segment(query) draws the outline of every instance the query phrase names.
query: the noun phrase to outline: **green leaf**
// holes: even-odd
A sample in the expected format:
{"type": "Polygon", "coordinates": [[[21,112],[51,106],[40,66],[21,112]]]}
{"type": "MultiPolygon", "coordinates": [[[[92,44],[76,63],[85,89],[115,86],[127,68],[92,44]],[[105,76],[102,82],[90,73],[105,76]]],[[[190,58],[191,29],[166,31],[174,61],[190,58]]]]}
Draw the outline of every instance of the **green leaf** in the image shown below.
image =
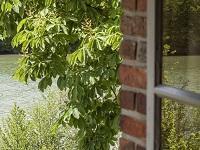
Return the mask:
{"type": "Polygon", "coordinates": [[[17,5],[16,4],[13,8],[14,11],[19,14],[19,6],[17,5]]]}
{"type": "Polygon", "coordinates": [[[41,78],[43,79],[39,82],[38,87],[43,93],[44,91],[47,87],[49,82],[48,83],[49,79],[47,77],[43,77],[45,78],[41,78]]]}
{"type": "Polygon", "coordinates": [[[65,78],[60,76],[57,81],[57,85],[60,90],[64,90],[65,88],[65,78]]]}
{"type": "Polygon", "coordinates": [[[48,7],[52,4],[52,0],[45,0],[45,6],[48,7]]]}
{"type": "Polygon", "coordinates": [[[26,23],[27,19],[26,18],[22,20],[21,20],[17,27],[17,32],[19,32],[25,23],[26,23]]]}
{"type": "Polygon", "coordinates": [[[67,120],[70,119],[70,118],[73,113],[73,109],[70,107],[65,113],[63,116],[63,120],[64,122],[67,118],[67,120]]]}
{"type": "Polygon", "coordinates": [[[6,4],[4,0],[1,4],[1,11],[4,12],[5,10],[5,4],[6,4]]]}
{"type": "Polygon", "coordinates": [[[67,29],[67,27],[63,25],[61,25],[61,27],[64,33],[67,34],[68,34],[67,29]]]}
{"type": "Polygon", "coordinates": [[[24,17],[24,13],[25,11],[24,7],[21,7],[19,11],[19,15],[21,16],[22,19],[24,17]]]}
{"type": "Polygon", "coordinates": [[[77,57],[80,62],[83,62],[83,54],[82,50],[77,52],[77,57]]]}
{"type": "Polygon", "coordinates": [[[42,16],[46,16],[48,14],[49,10],[46,8],[44,9],[40,12],[41,17],[42,16]]]}
{"type": "Polygon", "coordinates": [[[2,35],[0,33],[0,40],[3,40],[4,39],[2,35]]]}
{"type": "Polygon", "coordinates": [[[74,22],[78,22],[78,19],[72,16],[67,16],[67,20],[73,21],[74,22]]]}
{"type": "Polygon", "coordinates": [[[73,108],[73,116],[77,119],[79,119],[80,115],[80,113],[76,107],[74,110],[73,108]]]}
{"type": "Polygon", "coordinates": [[[6,2],[5,7],[6,11],[11,12],[12,8],[12,4],[8,2],[6,2]]]}
{"type": "Polygon", "coordinates": [[[72,91],[72,99],[73,101],[77,101],[78,93],[77,86],[75,86],[72,91]]]}
{"type": "Polygon", "coordinates": [[[46,30],[48,31],[54,27],[55,27],[55,24],[49,24],[48,26],[47,24],[46,30]]]}
{"type": "Polygon", "coordinates": [[[21,48],[22,52],[26,52],[24,51],[28,52],[28,50],[27,49],[30,43],[30,40],[26,40],[23,44],[22,46],[22,50],[21,48]]]}
{"type": "Polygon", "coordinates": [[[21,7],[22,5],[23,4],[19,1],[21,0],[13,0],[14,5],[19,6],[21,7]]]}

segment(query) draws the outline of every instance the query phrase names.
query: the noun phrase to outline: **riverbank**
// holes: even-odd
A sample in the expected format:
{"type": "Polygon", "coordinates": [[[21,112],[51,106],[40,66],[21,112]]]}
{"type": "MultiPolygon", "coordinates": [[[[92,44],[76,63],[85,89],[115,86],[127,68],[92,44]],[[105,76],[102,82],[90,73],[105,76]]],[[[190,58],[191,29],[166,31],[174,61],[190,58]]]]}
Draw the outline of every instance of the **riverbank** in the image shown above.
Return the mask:
{"type": "Polygon", "coordinates": [[[4,41],[0,41],[0,55],[15,54],[19,54],[19,49],[15,48],[12,47],[10,43],[11,41],[12,40],[8,40],[6,41],[2,42],[4,41]]]}

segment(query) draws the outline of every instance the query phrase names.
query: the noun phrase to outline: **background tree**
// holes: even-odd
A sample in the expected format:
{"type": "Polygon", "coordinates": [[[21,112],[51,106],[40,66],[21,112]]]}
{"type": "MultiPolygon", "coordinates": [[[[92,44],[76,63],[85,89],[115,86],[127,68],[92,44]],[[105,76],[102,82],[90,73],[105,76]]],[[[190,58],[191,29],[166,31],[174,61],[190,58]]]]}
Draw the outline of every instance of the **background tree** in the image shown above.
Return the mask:
{"type": "Polygon", "coordinates": [[[199,28],[200,24],[198,20],[200,16],[200,12],[199,5],[200,1],[198,0],[165,0],[164,3],[164,11],[163,15],[164,15],[163,19],[164,23],[163,22],[164,28],[164,43],[170,45],[170,48],[169,55],[179,55],[196,54],[200,54],[198,49],[199,45],[200,35],[200,30],[199,28]],[[170,53],[170,52],[176,50],[176,54],[170,53]]]}

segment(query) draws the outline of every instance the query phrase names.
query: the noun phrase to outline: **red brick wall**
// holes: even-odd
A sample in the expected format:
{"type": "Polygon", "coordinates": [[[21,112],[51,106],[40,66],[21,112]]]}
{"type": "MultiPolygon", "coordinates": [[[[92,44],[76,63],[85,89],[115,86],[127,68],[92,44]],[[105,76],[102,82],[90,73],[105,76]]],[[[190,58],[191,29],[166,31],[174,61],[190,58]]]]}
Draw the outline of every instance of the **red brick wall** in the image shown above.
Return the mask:
{"type": "Polygon", "coordinates": [[[122,4],[123,14],[121,18],[121,31],[123,34],[123,40],[121,44],[120,50],[120,54],[123,59],[123,63],[121,65],[119,69],[120,83],[121,81],[122,86],[120,94],[121,116],[120,125],[122,133],[122,136],[120,140],[120,150],[145,150],[146,144],[146,88],[147,84],[146,63],[146,24],[147,24],[146,20],[147,0],[122,0],[122,4]]]}

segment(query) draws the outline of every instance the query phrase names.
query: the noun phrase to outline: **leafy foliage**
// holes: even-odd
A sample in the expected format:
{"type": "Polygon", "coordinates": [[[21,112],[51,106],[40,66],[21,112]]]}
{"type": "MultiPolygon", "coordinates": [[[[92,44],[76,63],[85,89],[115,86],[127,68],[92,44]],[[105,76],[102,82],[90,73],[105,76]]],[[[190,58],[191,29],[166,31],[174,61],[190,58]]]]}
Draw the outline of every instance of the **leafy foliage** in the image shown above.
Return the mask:
{"type": "Polygon", "coordinates": [[[34,81],[40,80],[38,87],[42,92],[49,86],[51,86],[53,78],[57,79],[57,85],[60,89],[68,92],[68,100],[65,111],[59,122],[61,124],[68,124],[79,129],[79,149],[92,150],[94,149],[105,150],[109,149],[110,145],[114,144],[116,140],[115,136],[118,132],[118,128],[119,106],[117,97],[119,86],[117,75],[117,70],[120,60],[118,53],[118,49],[121,39],[121,35],[119,31],[119,23],[120,9],[118,0],[80,0],[33,0],[29,1],[25,0],[5,0],[0,3],[2,8],[0,13],[1,19],[0,29],[3,34],[1,35],[2,39],[14,36],[12,42],[13,47],[20,47],[23,57],[15,74],[15,78],[26,83],[30,79],[34,81]],[[7,27],[13,26],[12,30],[7,27]]]}
{"type": "Polygon", "coordinates": [[[199,28],[200,24],[198,20],[200,16],[200,9],[199,5],[200,1],[198,0],[165,0],[163,9],[164,9],[163,14],[165,19],[163,19],[164,23],[164,44],[170,45],[170,47],[168,55],[171,55],[170,51],[178,51],[174,54],[177,55],[187,55],[189,52],[193,54],[199,54],[198,47],[199,49],[200,35],[200,30],[199,28]]]}
{"type": "Polygon", "coordinates": [[[71,150],[76,149],[77,145],[75,138],[76,130],[69,128],[68,126],[59,128],[53,132],[51,132],[56,122],[59,117],[59,115],[61,104],[54,100],[55,96],[48,95],[46,101],[38,104],[33,107],[32,112],[28,113],[24,110],[15,105],[14,106],[9,116],[2,124],[0,130],[0,149],[5,150],[14,150],[12,149],[21,150],[27,150],[25,149],[38,150],[66,150],[70,149],[71,150]]]}
{"type": "Polygon", "coordinates": [[[162,125],[162,142],[163,149],[176,150],[198,150],[200,146],[200,132],[199,128],[200,124],[199,116],[200,110],[199,112],[199,107],[195,107],[187,106],[178,103],[167,99],[164,99],[162,108],[162,118],[163,116],[162,125]]]}

